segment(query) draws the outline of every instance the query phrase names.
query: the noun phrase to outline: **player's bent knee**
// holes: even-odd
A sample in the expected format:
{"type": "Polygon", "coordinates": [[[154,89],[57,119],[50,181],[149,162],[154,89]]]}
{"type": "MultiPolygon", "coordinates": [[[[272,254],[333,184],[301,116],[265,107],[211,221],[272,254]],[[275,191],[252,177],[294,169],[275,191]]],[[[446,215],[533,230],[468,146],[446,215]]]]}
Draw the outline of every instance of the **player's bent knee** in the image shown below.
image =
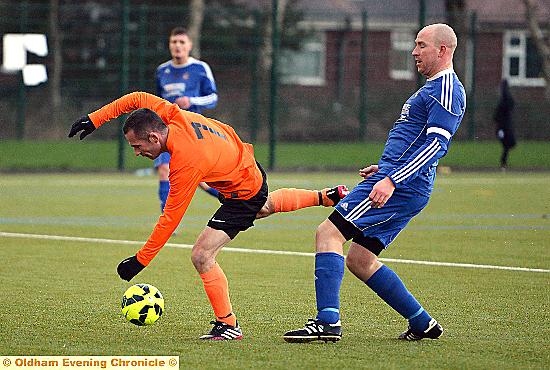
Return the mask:
{"type": "Polygon", "coordinates": [[[336,227],[328,220],[326,220],[318,226],[316,233],[316,252],[333,252],[342,253],[343,245],[346,241],[344,237],[336,227]]]}
{"type": "Polygon", "coordinates": [[[364,270],[372,270],[378,264],[378,260],[375,255],[371,254],[373,258],[369,258],[366,256],[359,256],[355,253],[351,253],[351,250],[346,257],[346,267],[352,272],[364,270]]]}
{"type": "Polygon", "coordinates": [[[259,219],[267,217],[273,213],[273,211],[269,206],[267,202],[258,213],[257,212],[256,219],[259,219]]]}
{"type": "Polygon", "coordinates": [[[316,237],[318,238],[325,239],[336,238],[339,234],[341,237],[341,234],[331,221],[327,220],[324,220],[317,228],[316,233],[316,237]]]}
{"type": "Polygon", "coordinates": [[[353,242],[346,257],[346,267],[356,276],[362,280],[365,281],[381,267],[381,263],[376,255],[364,247],[364,246],[354,243],[353,242]]]}
{"type": "Polygon", "coordinates": [[[195,246],[192,250],[191,256],[191,260],[193,264],[197,271],[203,271],[208,264],[210,259],[208,255],[200,248],[198,248],[195,246]]]}

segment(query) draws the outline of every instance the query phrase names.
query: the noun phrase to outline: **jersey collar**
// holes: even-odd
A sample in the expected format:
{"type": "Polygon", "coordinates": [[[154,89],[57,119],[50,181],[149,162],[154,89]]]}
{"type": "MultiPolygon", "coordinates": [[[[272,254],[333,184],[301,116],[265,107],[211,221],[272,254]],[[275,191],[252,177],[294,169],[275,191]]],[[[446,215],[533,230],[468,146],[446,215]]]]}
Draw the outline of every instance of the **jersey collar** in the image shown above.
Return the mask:
{"type": "Polygon", "coordinates": [[[189,57],[186,63],[181,65],[178,65],[174,64],[173,60],[170,60],[171,65],[175,68],[181,68],[186,67],[192,64],[197,62],[197,60],[195,58],[191,57],[189,57]]]}
{"type": "Polygon", "coordinates": [[[449,69],[445,69],[439,72],[435,75],[428,79],[426,80],[428,81],[432,81],[439,78],[444,75],[454,73],[454,69],[452,68],[447,68],[449,69]]]}

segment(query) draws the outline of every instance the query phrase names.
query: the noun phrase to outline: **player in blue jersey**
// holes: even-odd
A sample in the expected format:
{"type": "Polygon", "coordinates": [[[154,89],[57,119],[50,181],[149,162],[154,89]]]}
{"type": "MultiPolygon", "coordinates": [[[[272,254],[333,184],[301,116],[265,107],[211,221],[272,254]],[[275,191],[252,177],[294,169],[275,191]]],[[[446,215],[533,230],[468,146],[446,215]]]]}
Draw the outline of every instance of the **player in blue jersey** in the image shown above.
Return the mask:
{"type": "MultiPolygon", "coordinates": [[[[208,64],[189,56],[192,49],[192,41],[184,27],[176,27],[171,32],[169,38],[169,48],[172,59],[158,66],[156,72],[157,95],[177,105],[182,109],[197,113],[201,113],[205,109],[210,109],[216,106],[218,98],[215,81],[211,70],[208,64]]],[[[159,177],[159,189],[158,193],[162,212],[169,192],[169,168],[170,156],[167,152],[162,154],[153,162],[159,177]]],[[[202,181],[199,186],[213,196],[218,197],[218,191],[202,181]]]]}
{"type": "Polygon", "coordinates": [[[456,36],[452,28],[444,24],[433,24],[425,27],[418,33],[412,53],[418,72],[427,77],[427,82],[406,101],[399,116],[390,132],[382,155],[378,164],[361,169],[360,174],[364,179],[335,207],[335,211],[318,227],[316,236],[315,285],[317,308],[317,318],[308,320],[303,328],[284,333],[284,339],[289,342],[336,341],[341,340],[342,332],[340,317],[340,288],[344,273],[343,243],[352,240],[345,263],[349,270],[390,306],[408,321],[408,329],[398,337],[403,340],[437,339],[443,332],[441,325],[433,319],[408,290],[394,271],[380,262],[378,256],[396,237],[412,218],[426,206],[433,188],[438,160],[446,154],[451,140],[463,117],[467,105],[464,89],[453,69],[453,54],[457,45],[456,36]]]}

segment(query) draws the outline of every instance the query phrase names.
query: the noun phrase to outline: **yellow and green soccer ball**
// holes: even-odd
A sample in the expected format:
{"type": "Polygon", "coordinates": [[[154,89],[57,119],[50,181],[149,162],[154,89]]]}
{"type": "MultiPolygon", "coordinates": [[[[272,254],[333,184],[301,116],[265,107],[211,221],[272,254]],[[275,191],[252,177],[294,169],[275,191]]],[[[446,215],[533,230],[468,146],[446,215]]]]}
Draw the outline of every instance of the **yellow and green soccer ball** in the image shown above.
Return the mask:
{"type": "Polygon", "coordinates": [[[138,326],[151,325],[155,323],[162,315],[164,310],[164,299],[160,291],[155,287],[149,284],[135,284],[127,289],[122,298],[122,314],[128,321],[138,326]]]}

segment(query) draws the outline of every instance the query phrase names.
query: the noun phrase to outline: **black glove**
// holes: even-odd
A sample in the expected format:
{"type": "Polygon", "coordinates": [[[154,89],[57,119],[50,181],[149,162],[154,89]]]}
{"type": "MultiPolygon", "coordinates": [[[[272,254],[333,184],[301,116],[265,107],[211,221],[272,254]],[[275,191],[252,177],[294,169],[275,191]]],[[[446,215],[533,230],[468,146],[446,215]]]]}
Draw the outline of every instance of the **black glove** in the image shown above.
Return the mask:
{"type": "Polygon", "coordinates": [[[125,259],[118,264],[117,269],[117,273],[119,274],[120,278],[129,282],[132,278],[146,267],[140,263],[135,255],[125,259]]]}
{"type": "Polygon", "coordinates": [[[80,140],[81,140],[85,137],[93,132],[96,128],[92,122],[88,115],[87,115],[80,118],[75,122],[73,123],[70,131],[68,135],[69,139],[75,135],[80,131],[83,131],[80,135],[80,140]]]}

